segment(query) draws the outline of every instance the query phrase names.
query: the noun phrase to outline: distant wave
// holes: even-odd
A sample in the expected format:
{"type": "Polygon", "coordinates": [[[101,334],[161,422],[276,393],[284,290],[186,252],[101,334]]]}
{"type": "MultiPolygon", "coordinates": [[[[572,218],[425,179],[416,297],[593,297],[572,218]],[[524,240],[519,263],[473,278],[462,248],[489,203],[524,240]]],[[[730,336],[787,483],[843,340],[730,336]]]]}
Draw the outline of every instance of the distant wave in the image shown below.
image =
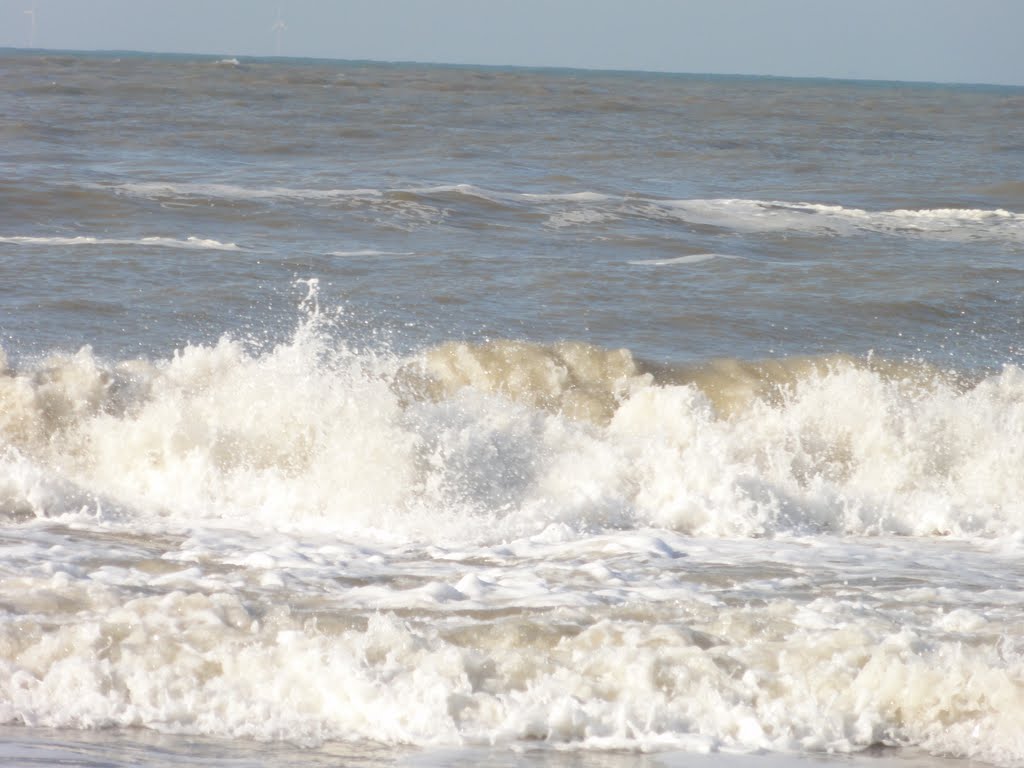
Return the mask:
{"type": "Polygon", "coordinates": [[[696,253],[673,258],[661,259],[635,260],[628,262],[633,265],[648,266],[665,266],[679,264],[692,264],[699,263],[716,259],[737,259],[741,257],[726,254],[710,253],[696,253]]]}
{"type": "Polygon", "coordinates": [[[386,251],[371,249],[358,249],[354,250],[347,250],[331,251],[328,255],[340,257],[358,257],[381,256],[410,256],[416,254],[411,251],[386,251]]]}
{"type": "Polygon", "coordinates": [[[1024,240],[1024,214],[998,209],[959,209],[955,208],[875,211],[820,203],[773,201],[750,199],[688,199],[649,202],[663,218],[675,218],[691,223],[706,224],[739,231],[772,232],[795,232],[832,235],[847,235],[865,231],[883,234],[928,236],[940,239],[966,240],[978,238],[1001,237],[1024,240]]]}
{"type": "Polygon", "coordinates": [[[346,188],[254,187],[225,184],[161,182],[141,182],[116,185],[113,189],[122,194],[155,198],[169,197],[202,198],[216,198],[240,200],[265,200],[269,199],[296,200],[332,200],[352,198],[382,198],[392,196],[435,197],[441,195],[460,195],[471,198],[477,198],[496,203],[509,202],[526,202],[545,203],[560,202],[593,203],[615,200],[607,195],[588,191],[564,193],[535,193],[493,190],[465,183],[403,188],[346,188]]]}
{"type": "Polygon", "coordinates": [[[164,182],[143,182],[117,185],[113,189],[118,193],[157,199],[224,199],[240,201],[282,200],[350,203],[443,218],[453,196],[546,215],[548,226],[558,228],[594,226],[631,218],[682,222],[719,227],[724,230],[743,232],[788,232],[814,235],[843,236],[866,232],[899,236],[920,236],[946,240],[1001,239],[1024,241],[1024,214],[1002,209],[964,209],[956,208],[872,210],[818,202],[723,198],[668,199],[644,194],[612,195],[590,190],[539,192],[490,189],[466,183],[400,188],[332,188],[250,187],[237,185],[164,182]]]}
{"type": "Polygon", "coordinates": [[[237,244],[233,243],[195,237],[180,239],[164,237],[148,237],[132,239],[95,237],[91,236],[61,237],[13,236],[0,236],[0,243],[6,243],[30,245],[55,245],[78,246],[101,245],[136,246],[174,248],[196,250],[210,250],[233,251],[242,250],[237,244]]]}
{"type": "Polygon", "coordinates": [[[526,200],[533,200],[545,202],[578,202],[589,203],[602,202],[615,199],[607,195],[589,191],[554,194],[526,193],[520,193],[519,197],[526,200]]]}
{"type": "Polygon", "coordinates": [[[167,182],[147,182],[116,185],[116,193],[180,203],[195,200],[225,200],[255,203],[285,201],[363,208],[404,222],[409,229],[441,223],[463,210],[478,215],[468,206],[485,206],[514,215],[544,216],[544,226],[555,230],[608,232],[628,221],[656,221],[718,228],[724,232],[793,234],[802,236],[843,237],[870,234],[957,242],[986,241],[1024,242],[1024,214],[1004,209],[939,208],[872,210],[819,202],[726,198],[673,199],[641,194],[612,195],[590,190],[538,192],[490,189],[467,183],[387,188],[360,187],[342,188],[268,187],[167,182]]]}
{"type": "Polygon", "coordinates": [[[373,188],[328,188],[252,187],[229,184],[145,182],[123,184],[112,187],[116,193],[158,201],[163,204],[194,204],[194,200],[213,201],[221,200],[252,205],[287,203],[317,206],[327,205],[369,210],[375,217],[381,213],[401,227],[412,230],[418,227],[443,221],[447,215],[444,207],[432,203],[427,196],[407,191],[388,192],[373,188]]]}
{"type": "Polygon", "coordinates": [[[190,198],[214,198],[238,200],[292,199],[301,200],[327,200],[352,197],[379,197],[383,194],[380,190],[371,188],[339,189],[291,188],[283,187],[249,187],[227,184],[202,183],[144,182],[115,185],[114,190],[127,195],[151,198],[179,197],[190,198]]]}

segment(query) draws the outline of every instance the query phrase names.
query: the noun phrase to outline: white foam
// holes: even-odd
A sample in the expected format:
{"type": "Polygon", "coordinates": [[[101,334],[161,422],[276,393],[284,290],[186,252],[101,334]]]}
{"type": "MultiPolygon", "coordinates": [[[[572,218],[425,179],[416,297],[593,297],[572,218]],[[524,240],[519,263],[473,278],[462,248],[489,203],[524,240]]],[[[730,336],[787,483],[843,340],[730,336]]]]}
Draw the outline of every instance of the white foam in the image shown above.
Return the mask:
{"type": "Polygon", "coordinates": [[[691,254],[673,258],[662,259],[638,260],[627,262],[632,265],[655,266],[665,266],[679,264],[694,264],[716,259],[736,259],[740,257],[725,254],[711,253],[700,253],[696,254],[691,254]]]}
{"type": "Polygon", "coordinates": [[[617,220],[620,216],[610,211],[585,208],[556,212],[549,217],[545,225],[557,229],[582,225],[595,225],[617,220]]]}
{"type": "Polygon", "coordinates": [[[443,345],[406,359],[349,351],[330,337],[310,282],[309,315],[290,342],[258,352],[231,340],[185,348],[166,360],[108,362],[83,349],[0,372],[0,512],[6,523],[0,556],[0,722],[83,728],[114,726],[314,744],[335,739],[428,745],[549,745],[590,749],[850,752],[886,742],[1013,765],[1023,760],[1020,643],[1019,543],[1024,537],[1024,372],[1013,366],[967,387],[923,369],[906,376],[858,361],[764,364],[761,384],[716,400],[743,377],[720,373],[687,383],[654,380],[625,350],[518,342],[443,345]]]}
{"type": "Polygon", "coordinates": [[[148,197],[191,197],[222,198],[243,200],[268,199],[325,200],[351,198],[378,198],[394,193],[404,193],[427,196],[454,193],[486,200],[492,202],[527,201],[542,203],[568,202],[591,203],[613,200],[609,195],[588,191],[561,193],[524,193],[493,190],[466,183],[388,189],[364,188],[306,188],[276,187],[248,187],[229,184],[173,182],[131,182],[117,185],[113,188],[123,193],[148,197]]]}
{"type": "Polygon", "coordinates": [[[230,242],[226,243],[207,238],[189,237],[184,240],[162,237],[145,237],[137,241],[143,245],[149,245],[167,247],[204,250],[204,249],[217,250],[241,250],[237,244],[230,242]]]}
{"type": "MultiPolygon", "coordinates": [[[[280,605],[258,616],[241,596],[192,583],[192,593],[150,585],[146,592],[124,601],[117,587],[75,580],[61,572],[24,576],[19,585],[40,595],[59,593],[76,612],[46,629],[31,615],[5,625],[0,690],[0,721],[48,727],[147,727],[170,732],[286,740],[307,744],[341,739],[425,745],[502,745],[537,742],[588,749],[850,752],[880,743],[918,745],[939,754],[963,755],[1010,765],[1021,756],[1019,661],[1007,662],[991,644],[973,645],[939,634],[909,618],[866,614],[845,600],[823,599],[804,605],[782,598],[756,614],[744,606],[672,601],[672,621],[585,620],[583,612],[554,612],[538,599],[533,604],[547,618],[574,628],[562,635],[526,612],[475,624],[450,615],[449,621],[404,619],[379,609],[347,626],[318,625],[280,605]]],[[[437,582],[414,590],[431,611],[461,611],[465,592],[437,582]]],[[[458,584],[483,595],[490,588],[484,581],[465,577],[458,584]]]]}
{"type": "Polygon", "coordinates": [[[1024,215],[1001,209],[936,209],[875,211],[816,203],[754,200],[748,199],[693,199],[668,201],[649,201],[642,207],[651,215],[666,215],[694,223],[715,225],[734,230],[759,232],[788,231],[844,235],[865,231],[903,236],[918,235],[956,241],[996,237],[1016,240],[1024,239],[1024,215]]]}
{"type": "Polygon", "coordinates": [[[465,183],[415,188],[405,190],[418,194],[427,194],[458,193],[473,197],[477,197],[494,202],[505,201],[530,201],[543,203],[554,202],[570,202],[589,203],[600,202],[613,199],[607,195],[590,191],[584,191],[565,193],[527,193],[493,190],[465,183]]]}
{"type": "Polygon", "coordinates": [[[393,190],[399,192],[406,192],[419,195],[432,195],[456,193],[469,197],[477,198],[497,203],[504,197],[509,197],[499,192],[488,190],[471,184],[461,183],[460,184],[440,185],[425,187],[415,187],[407,189],[393,190]]]}
{"type": "Polygon", "coordinates": [[[570,193],[522,193],[519,195],[522,199],[531,200],[542,202],[573,202],[592,203],[609,201],[613,199],[608,195],[590,191],[582,191],[570,193]]]}
{"type": "Polygon", "coordinates": [[[169,204],[192,205],[191,200],[268,201],[290,201],[306,204],[328,204],[348,207],[365,208],[391,216],[390,223],[412,231],[425,224],[432,224],[444,220],[448,214],[446,210],[413,198],[416,194],[409,190],[383,190],[371,188],[328,188],[254,187],[226,184],[158,182],[120,184],[114,187],[118,193],[161,201],[169,204]]]}
{"type": "Polygon", "coordinates": [[[52,357],[35,370],[0,376],[0,435],[25,455],[56,466],[89,492],[165,516],[260,520],[268,525],[415,537],[442,530],[449,539],[523,536],[557,522],[594,530],[644,524],[706,536],[763,536],[824,531],[844,533],[1013,537],[1024,535],[1024,480],[1013,457],[1024,441],[1024,373],[1013,365],[964,392],[938,378],[924,385],[848,362],[782,367],[777,382],[751,383],[743,372],[702,380],[704,385],[654,384],[626,351],[567,344],[546,347],[509,341],[482,346],[446,345],[410,362],[331,349],[307,327],[292,343],[256,356],[226,338],[213,347],[193,346],[158,364],[104,364],[85,349],[76,355],[52,357]]]}
{"type": "Polygon", "coordinates": [[[116,185],[114,189],[125,194],[151,198],[174,197],[190,198],[194,197],[207,198],[218,198],[238,200],[285,199],[308,200],[325,200],[355,198],[377,198],[382,196],[382,190],[367,188],[341,189],[292,188],[282,187],[249,187],[227,184],[162,182],[135,182],[116,185]]]}
{"type": "Polygon", "coordinates": [[[392,251],[369,249],[357,249],[355,250],[347,250],[331,251],[328,255],[340,257],[355,257],[378,256],[410,256],[415,255],[415,252],[407,251],[392,251]]]}
{"type": "Polygon", "coordinates": [[[90,236],[60,237],[14,236],[0,236],[0,243],[7,243],[33,245],[89,246],[98,245],[162,247],[195,250],[212,250],[233,251],[242,250],[237,244],[192,236],[182,239],[153,236],[134,239],[128,238],[110,238],[90,236]]]}

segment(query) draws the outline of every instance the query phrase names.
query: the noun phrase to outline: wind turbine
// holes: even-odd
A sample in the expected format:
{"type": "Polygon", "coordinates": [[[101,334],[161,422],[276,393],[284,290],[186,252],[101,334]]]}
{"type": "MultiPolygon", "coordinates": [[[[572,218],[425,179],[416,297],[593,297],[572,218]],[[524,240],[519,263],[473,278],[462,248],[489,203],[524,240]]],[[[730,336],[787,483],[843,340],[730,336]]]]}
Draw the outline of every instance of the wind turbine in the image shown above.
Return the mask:
{"type": "Polygon", "coordinates": [[[29,48],[35,48],[36,24],[36,15],[35,2],[33,2],[32,8],[24,11],[24,14],[30,17],[30,25],[29,48]]]}
{"type": "Polygon", "coordinates": [[[276,55],[281,56],[281,45],[282,33],[287,30],[287,26],[281,18],[280,7],[278,10],[277,19],[270,30],[276,33],[276,55]]]}

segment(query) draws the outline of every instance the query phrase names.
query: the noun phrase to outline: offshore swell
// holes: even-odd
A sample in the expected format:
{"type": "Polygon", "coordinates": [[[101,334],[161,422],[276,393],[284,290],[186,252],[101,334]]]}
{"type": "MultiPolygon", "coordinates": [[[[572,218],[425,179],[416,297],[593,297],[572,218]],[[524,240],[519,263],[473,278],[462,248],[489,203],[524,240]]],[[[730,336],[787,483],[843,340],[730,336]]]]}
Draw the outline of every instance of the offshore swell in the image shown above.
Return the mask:
{"type": "Polygon", "coordinates": [[[887,749],[1017,765],[1024,757],[1019,545],[1024,524],[1024,381],[1020,346],[1021,156],[1009,137],[1024,106],[1019,90],[354,65],[6,55],[8,136],[19,153],[0,189],[3,355],[0,371],[0,665],[0,721],[30,728],[4,731],[7,752],[84,743],[63,728],[94,732],[99,757],[117,765],[125,729],[232,740],[210,747],[215,760],[269,739],[310,749],[274,758],[289,765],[372,744],[381,763],[404,760],[402,749],[458,748],[424,760],[496,760],[509,749],[571,750],[597,765],[617,751],[827,753],[887,749]]]}

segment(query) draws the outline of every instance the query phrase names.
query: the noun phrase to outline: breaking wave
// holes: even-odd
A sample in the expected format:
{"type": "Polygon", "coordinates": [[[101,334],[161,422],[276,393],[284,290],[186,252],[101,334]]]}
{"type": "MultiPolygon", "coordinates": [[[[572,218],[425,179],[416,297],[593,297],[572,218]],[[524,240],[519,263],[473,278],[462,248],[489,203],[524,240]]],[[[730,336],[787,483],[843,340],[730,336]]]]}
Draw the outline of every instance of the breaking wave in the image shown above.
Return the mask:
{"type": "Polygon", "coordinates": [[[652,526],[703,536],[738,537],[828,533],[1019,537],[1024,530],[1024,371],[1014,365],[981,379],[967,379],[919,365],[839,356],[757,361],[719,360],[684,368],[648,367],[626,350],[602,349],[575,341],[544,345],[522,341],[450,342],[407,357],[351,351],[322,331],[314,317],[286,344],[259,352],[227,337],[212,346],[188,346],[164,360],[102,361],[87,347],[73,354],[58,354],[0,372],[0,432],[4,461],[0,507],[9,515],[58,516],[89,505],[132,510],[132,514],[241,521],[273,527],[299,527],[419,540],[441,532],[457,540],[483,540],[535,533],[556,522],[580,531],[652,526]]]}
{"type": "Polygon", "coordinates": [[[474,203],[547,216],[547,225],[557,229],[595,225],[625,219],[673,221],[743,232],[787,232],[829,236],[848,236],[863,233],[930,238],[955,242],[982,240],[1024,241],[1024,214],[1002,209],[939,208],[872,210],[816,202],[745,199],[667,199],[642,194],[614,195],[591,191],[552,193],[493,190],[469,184],[459,184],[394,189],[249,187],[235,185],[164,182],[126,183],[113,188],[116,193],[162,200],[222,199],[253,202],[283,200],[362,206],[386,209],[412,209],[435,217],[445,215],[446,206],[455,202],[474,203]]]}

